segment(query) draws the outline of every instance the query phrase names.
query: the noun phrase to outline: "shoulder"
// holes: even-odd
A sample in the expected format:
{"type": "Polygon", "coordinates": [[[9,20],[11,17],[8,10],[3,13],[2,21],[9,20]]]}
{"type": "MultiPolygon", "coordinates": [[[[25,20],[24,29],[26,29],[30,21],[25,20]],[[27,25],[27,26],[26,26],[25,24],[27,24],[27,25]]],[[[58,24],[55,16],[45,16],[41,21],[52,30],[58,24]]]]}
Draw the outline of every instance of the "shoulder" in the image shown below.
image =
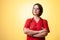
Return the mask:
{"type": "Polygon", "coordinates": [[[48,20],[43,18],[40,18],[44,21],[42,22],[48,22],[48,20]]]}

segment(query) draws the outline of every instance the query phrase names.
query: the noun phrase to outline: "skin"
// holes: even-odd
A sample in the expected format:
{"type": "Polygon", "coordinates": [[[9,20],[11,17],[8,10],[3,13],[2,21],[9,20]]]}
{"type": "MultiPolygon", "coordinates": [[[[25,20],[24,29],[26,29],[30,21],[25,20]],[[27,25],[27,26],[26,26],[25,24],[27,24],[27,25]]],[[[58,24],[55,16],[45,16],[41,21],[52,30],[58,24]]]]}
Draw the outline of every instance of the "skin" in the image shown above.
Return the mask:
{"type": "Polygon", "coordinates": [[[38,6],[36,4],[33,8],[32,14],[33,12],[34,16],[38,17],[39,13],[39,11],[40,11],[38,6]]]}
{"type": "MultiPolygon", "coordinates": [[[[41,29],[43,30],[37,31],[31,30],[28,28],[24,28],[24,33],[32,37],[45,37],[48,33],[47,29],[43,28],[41,29]]],[[[39,10],[40,12],[38,5],[35,5],[33,8],[34,19],[36,22],[37,24],[38,22],[40,17],[38,16],[39,14],[39,10]]]]}
{"type": "Polygon", "coordinates": [[[24,33],[30,36],[35,37],[45,37],[48,33],[49,32],[45,29],[43,29],[39,31],[34,31],[27,28],[24,28],[24,33]]]}

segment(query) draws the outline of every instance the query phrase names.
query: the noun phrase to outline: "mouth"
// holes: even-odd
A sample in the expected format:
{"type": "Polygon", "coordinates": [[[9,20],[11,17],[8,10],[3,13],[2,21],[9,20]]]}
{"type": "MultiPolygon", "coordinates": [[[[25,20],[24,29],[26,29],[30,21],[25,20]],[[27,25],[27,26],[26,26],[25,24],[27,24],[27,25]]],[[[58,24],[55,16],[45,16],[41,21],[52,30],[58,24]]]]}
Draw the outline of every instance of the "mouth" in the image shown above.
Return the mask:
{"type": "Polygon", "coordinates": [[[38,13],[36,11],[33,13],[38,13]]]}

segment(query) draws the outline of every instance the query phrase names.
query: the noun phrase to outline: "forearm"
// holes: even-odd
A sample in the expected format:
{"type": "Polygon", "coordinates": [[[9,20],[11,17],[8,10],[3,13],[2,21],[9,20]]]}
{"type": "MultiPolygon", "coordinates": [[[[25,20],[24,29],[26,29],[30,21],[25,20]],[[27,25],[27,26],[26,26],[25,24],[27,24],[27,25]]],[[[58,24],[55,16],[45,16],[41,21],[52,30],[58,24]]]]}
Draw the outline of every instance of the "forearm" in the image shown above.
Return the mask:
{"type": "Polygon", "coordinates": [[[46,32],[42,32],[44,33],[41,33],[33,35],[33,37],[45,37],[47,35],[46,32]]]}
{"type": "Polygon", "coordinates": [[[38,34],[33,35],[33,37],[45,37],[48,33],[46,29],[41,30],[38,34]]]}
{"type": "Polygon", "coordinates": [[[24,28],[24,33],[31,36],[35,34],[38,34],[40,32],[38,31],[34,31],[27,28],[24,28]]]}

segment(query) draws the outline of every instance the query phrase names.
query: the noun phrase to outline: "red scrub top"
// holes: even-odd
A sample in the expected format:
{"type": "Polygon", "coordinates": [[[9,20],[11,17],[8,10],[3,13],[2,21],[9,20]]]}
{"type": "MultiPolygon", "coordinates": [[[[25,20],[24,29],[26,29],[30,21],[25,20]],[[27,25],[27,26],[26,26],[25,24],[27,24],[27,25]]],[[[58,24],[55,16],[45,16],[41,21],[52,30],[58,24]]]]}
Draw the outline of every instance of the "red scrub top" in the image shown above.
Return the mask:
{"type": "MultiPolygon", "coordinates": [[[[27,19],[25,23],[24,28],[29,28],[31,30],[38,30],[36,31],[41,30],[42,30],[42,27],[46,28],[48,31],[49,33],[50,31],[48,25],[48,24],[47,20],[43,19],[42,20],[41,16],[39,20],[37,24],[36,21],[35,22],[34,17],[32,18],[27,19]]],[[[28,35],[27,36],[27,40],[45,40],[45,37],[40,38],[36,37],[32,37],[28,35]]]]}

